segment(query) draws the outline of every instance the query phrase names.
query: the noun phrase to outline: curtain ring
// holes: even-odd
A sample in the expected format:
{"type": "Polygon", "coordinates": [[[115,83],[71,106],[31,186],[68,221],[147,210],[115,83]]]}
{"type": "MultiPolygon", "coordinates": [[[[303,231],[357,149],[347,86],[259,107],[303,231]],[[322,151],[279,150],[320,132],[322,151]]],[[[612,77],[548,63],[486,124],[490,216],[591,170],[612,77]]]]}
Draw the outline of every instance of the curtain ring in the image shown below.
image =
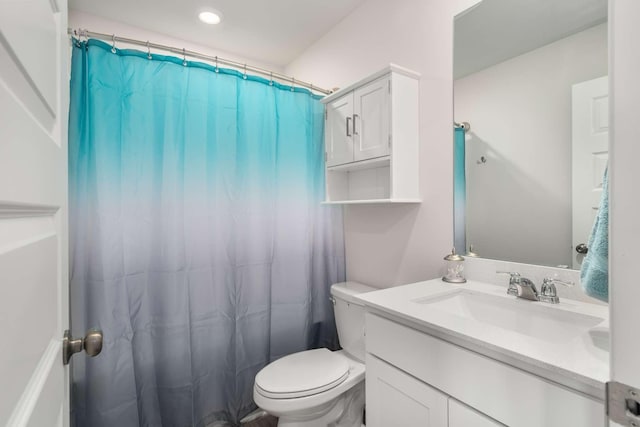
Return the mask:
{"type": "Polygon", "coordinates": [[[150,61],[152,58],[152,56],[150,50],[150,45],[149,41],[146,42],[147,50],[147,57],[150,61]]]}
{"type": "Polygon", "coordinates": [[[291,78],[292,82],[291,89],[290,88],[291,92],[294,92],[295,79],[292,76],[292,80],[291,78]]]}
{"type": "Polygon", "coordinates": [[[74,29],[72,33],[75,37],[75,41],[74,39],[73,42],[76,47],[80,47],[81,45],[81,38],[77,29],[74,29]]]}
{"type": "Polygon", "coordinates": [[[215,59],[215,72],[218,73],[219,73],[218,61],[218,57],[216,54],[215,59]]]}
{"type": "Polygon", "coordinates": [[[269,85],[272,86],[274,85],[273,76],[273,72],[270,72],[270,78],[269,85]]]}
{"type": "Polygon", "coordinates": [[[111,52],[115,54],[117,50],[116,49],[115,44],[116,46],[115,34],[113,34],[112,37],[112,45],[111,52]]]}
{"type": "Polygon", "coordinates": [[[185,48],[182,49],[183,53],[183,60],[182,64],[183,66],[187,66],[186,53],[186,52],[185,48]]]}
{"type": "Polygon", "coordinates": [[[247,80],[247,67],[246,62],[243,67],[243,79],[247,80]]]}

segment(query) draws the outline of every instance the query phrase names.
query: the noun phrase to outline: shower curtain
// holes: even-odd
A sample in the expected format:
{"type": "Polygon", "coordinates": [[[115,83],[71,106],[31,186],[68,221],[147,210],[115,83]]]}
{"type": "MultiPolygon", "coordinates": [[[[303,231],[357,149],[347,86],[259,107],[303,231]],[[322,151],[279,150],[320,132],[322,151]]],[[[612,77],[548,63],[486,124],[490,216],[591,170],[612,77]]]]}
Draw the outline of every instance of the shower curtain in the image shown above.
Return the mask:
{"type": "Polygon", "coordinates": [[[466,240],[466,192],[465,153],[465,129],[456,127],[454,130],[454,245],[457,253],[463,255],[467,253],[466,240]]]}
{"type": "Polygon", "coordinates": [[[323,194],[323,109],[317,98],[304,89],[287,87],[269,80],[178,58],[117,49],[97,40],[73,43],[69,134],[71,281],[71,320],[75,336],[94,326],[104,331],[104,349],[97,358],[74,357],[72,395],[75,425],[97,427],[234,425],[253,408],[252,389],[255,374],[270,361],[289,353],[320,346],[336,348],[337,342],[329,291],[330,284],[345,280],[341,212],[321,205],[323,194]]]}

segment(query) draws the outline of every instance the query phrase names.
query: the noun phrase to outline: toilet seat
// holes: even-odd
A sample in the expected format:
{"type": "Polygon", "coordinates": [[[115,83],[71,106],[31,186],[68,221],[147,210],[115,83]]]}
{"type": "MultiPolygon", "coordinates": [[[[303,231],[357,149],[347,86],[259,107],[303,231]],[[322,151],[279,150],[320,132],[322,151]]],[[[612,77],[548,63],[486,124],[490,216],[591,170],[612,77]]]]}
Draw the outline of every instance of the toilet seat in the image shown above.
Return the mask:
{"type": "Polygon", "coordinates": [[[305,351],[286,356],[268,365],[257,374],[255,380],[256,391],[264,397],[275,399],[288,399],[306,397],[332,389],[345,381],[349,375],[349,364],[346,358],[323,348],[305,351]]]}

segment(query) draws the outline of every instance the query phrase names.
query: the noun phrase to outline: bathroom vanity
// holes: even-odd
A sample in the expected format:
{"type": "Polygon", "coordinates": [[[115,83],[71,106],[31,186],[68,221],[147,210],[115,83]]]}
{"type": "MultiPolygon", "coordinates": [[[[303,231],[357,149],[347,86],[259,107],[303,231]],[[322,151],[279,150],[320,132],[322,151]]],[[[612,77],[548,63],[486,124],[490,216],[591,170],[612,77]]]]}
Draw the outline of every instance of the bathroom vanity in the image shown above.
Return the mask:
{"type": "Polygon", "coordinates": [[[471,281],[463,285],[447,284],[438,279],[378,291],[358,296],[366,306],[366,367],[367,427],[397,426],[514,426],[533,427],[602,426],[604,422],[604,390],[608,375],[608,312],[606,307],[567,299],[555,304],[522,300],[506,294],[506,287],[471,281]]]}

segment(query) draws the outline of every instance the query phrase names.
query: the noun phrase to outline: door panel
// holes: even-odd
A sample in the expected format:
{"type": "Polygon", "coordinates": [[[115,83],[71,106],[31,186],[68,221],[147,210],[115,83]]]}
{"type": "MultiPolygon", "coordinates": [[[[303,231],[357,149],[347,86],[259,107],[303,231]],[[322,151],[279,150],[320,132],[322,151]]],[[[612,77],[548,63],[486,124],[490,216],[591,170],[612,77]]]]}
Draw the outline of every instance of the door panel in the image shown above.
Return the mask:
{"type": "Polygon", "coordinates": [[[365,385],[367,397],[367,427],[410,426],[437,427],[448,427],[448,397],[411,376],[367,353],[366,359],[367,369],[365,385]]]}
{"type": "Polygon", "coordinates": [[[449,423],[448,427],[499,427],[503,425],[463,404],[452,398],[449,398],[449,423]]]}
{"type": "Polygon", "coordinates": [[[68,103],[68,39],[66,33],[66,1],[33,0],[17,1],[0,1],[0,322],[4,327],[5,351],[0,352],[0,376],[3,386],[0,392],[0,425],[49,426],[68,425],[68,395],[67,372],[61,361],[61,337],[68,325],[67,182],[66,114],[68,103]]]}
{"type": "Polygon", "coordinates": [[[353,139],[352,135],[353,127],[352,123],[353,115],[353,94],[348,94],[326,105],[328,129],[327,128],[326,141],[327,167],[348,163],[353,161],[353,139]]]}
{"type": "Polygon", "coordinates": [[[348,163],[353,161],[353,139],[352,135],[353,128],[352,124],[353,112],[353,97],[351,93],[334,101],[326,106],[327,110],[327,118],[328,128],[326,138],[327,162],[327,167],[348,163]]]}
{"type": "Polygon", "coordinates": [[[0,161],[2,165],[0,169],[0,200],[10,201],[14,203],[54,206],[59,197],[59,188],[67,184],[59,181],[61,177],[61,162],[55,161],[59,154],[60,148],[54,136],[48,131],[38,125],[33,116],[24,108],[19,99],[5,86],[0,86],[0,115],[2,122],[2,135],[3,139],[0,145],[0,161]],[[43,175],[49,179],[43,180],[43,175]]]}
{"type": "Polygon", "coordinates": [[[364,160],[388,155],[390,151],[390,132],[389,77],[385,77],[368,84],[354,92],[354,144],[355,148],[354,155],[354,161],[364,160]]]}
{"type": "Polygon", "coordinates": [[[603,186],[603,175],[607,165],[609,153],[609,112],[608,79],[607,76],[573,85],[572,92],[572,239],[572,256],[574,269],[579,269],[584,256],[575,252],[575,247],[582,243],[587,244],[588,240],[599,205],[603,186]]]}
{"type": "Polygon", "coordinates": [[[0,73],[9,87],[18,89],[23,102],[46,128],[50,129],[55,122],[57,106],[59,75],[55,66],[58,62],[59,51],[58,46],[57,3],[39,0],[25,0],[21,1],[0,1],[0,27],[2,35],[0,37],[0,73]]]}

